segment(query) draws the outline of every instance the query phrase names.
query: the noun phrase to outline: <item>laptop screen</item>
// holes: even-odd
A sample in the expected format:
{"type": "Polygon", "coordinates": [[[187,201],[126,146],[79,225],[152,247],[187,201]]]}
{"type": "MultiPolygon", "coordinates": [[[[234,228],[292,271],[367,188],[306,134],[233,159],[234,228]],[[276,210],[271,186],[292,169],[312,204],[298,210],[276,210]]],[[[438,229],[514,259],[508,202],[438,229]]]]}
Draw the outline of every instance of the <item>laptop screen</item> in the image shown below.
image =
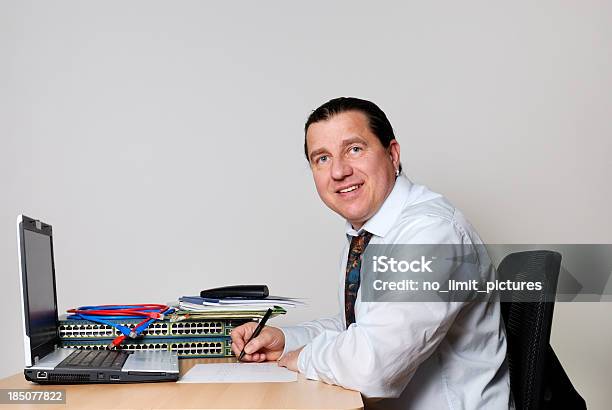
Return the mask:
{"type": "Polygon", "coordinates": [[[26,313],[29,317],[27,322],[29,326],[30,348],[33,352],[43,345],[50,343],[57,338],[55,293],[51,236],[25,229],[23,233],[25,260],[27,299],[27,308],[26,313]]]}

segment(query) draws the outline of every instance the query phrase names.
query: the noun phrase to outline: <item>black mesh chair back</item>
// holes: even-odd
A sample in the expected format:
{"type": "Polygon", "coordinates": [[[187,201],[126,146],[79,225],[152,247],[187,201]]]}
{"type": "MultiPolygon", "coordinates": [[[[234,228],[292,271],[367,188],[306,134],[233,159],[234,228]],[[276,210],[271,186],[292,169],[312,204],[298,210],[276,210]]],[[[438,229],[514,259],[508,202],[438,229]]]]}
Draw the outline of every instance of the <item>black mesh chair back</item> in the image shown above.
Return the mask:
{"type": "Polygon", "coordinates": [[[522,292],[512,292],[512,302],[502,302],[501,309],[507,335],[507,356],[510,373],[510,382],[517,410],[540,410],[556,408],[586,409],[585,402],[575,390],[549,344],[554,306],[554,296],[556,291],[561,262],[561,254],[552,251],[538,250],[510,254],[503,259],[498,268],[501,278],[511,278],[515,281],[541,281],[543,286],[538,295],[539,301],[533,301],[534,291],[529,292],[529,300],[522,292]]]}

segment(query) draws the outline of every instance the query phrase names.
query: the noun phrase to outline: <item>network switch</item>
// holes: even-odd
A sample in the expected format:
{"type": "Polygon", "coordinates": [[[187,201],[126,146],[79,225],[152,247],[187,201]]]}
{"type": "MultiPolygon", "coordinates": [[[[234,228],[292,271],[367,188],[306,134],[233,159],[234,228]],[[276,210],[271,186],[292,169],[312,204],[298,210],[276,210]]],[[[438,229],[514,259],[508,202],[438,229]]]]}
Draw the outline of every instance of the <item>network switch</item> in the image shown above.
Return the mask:
{"type": "MultiPolygon", "coordinates": [[[[188,320],[173,322],[168,320],[164,320],[152,323],[147,329],[142,332],[142,336],[159,338],[168,337],[191,337],[214,336],[229,336],[233,328],[249,321],[245,319],[233,320],[222,320],[224,319],[210,320],[200,319],[192,320],[188,320]]],[[[119,331],[113,327],[106,325],[84,320],[75,320],[65,319],[59,321],[59,331],[61,340],[74,339],[112,339],[120,335],[119,331]]],[[[129,327],[133,327],[140,320],[124,320],[119,324],[129,327]]]]}
{"type": "MultiPolygon", "coordinates": [[[[194,337],[188,338],[145,338],[126,341],[117,347],[119,349],[128,351],[151,350],[158,351],[165,350],[177,352],[179,358],[233,357],[231,349],[231,337],[225,337],[205,338],[194,337]]],[[[75,348],[87,350],[104,350],[108,348],[108,341],[98,340],[61,340],[61,347],[66,348],[75,348]]]]}

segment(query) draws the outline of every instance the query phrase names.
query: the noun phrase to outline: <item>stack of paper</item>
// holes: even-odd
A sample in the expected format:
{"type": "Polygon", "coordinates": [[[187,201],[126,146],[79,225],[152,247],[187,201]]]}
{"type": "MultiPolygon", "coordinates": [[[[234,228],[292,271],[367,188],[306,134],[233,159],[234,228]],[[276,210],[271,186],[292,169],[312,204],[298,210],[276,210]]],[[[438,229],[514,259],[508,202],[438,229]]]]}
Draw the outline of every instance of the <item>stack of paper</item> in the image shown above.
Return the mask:
{"type": "Polygon", "coordinates": [[[294,298],[271,296],[261,299],[249,299],[237,298],[215,299],[204,298],[197,296],[184,296],[179,299],[179,306],[181,310],[197,312],[208,312],[212,311],[217,312],[232,311],[230,312],[253,311],[259,311],[277,307],[286,308],[292,308],[305,305],[304,301],[294,298]]]}

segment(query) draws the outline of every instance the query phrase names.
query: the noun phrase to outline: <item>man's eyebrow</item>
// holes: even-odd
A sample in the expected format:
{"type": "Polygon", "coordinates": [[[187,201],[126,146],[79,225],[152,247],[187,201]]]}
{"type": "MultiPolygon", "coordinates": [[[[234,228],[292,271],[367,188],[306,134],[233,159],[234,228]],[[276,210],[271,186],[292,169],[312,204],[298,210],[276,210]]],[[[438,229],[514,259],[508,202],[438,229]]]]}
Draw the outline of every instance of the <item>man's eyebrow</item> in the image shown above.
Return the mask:
{"type": "Polygon", "coordinates": [[[320,148],[311,152],[309,156],[309,157],[311,161],[318,155],[326,152],[328,151],[324,148],[320,148]]]}
{"type": "Polygon", "coordinates": [[[366,145],[367,145],[367,142],[363,139],[359,137],[351,137],[353,138],[349,138],[342,141],[342,146],[344,147],[350,145],[354,143],[360,143],[366,145]]]}

